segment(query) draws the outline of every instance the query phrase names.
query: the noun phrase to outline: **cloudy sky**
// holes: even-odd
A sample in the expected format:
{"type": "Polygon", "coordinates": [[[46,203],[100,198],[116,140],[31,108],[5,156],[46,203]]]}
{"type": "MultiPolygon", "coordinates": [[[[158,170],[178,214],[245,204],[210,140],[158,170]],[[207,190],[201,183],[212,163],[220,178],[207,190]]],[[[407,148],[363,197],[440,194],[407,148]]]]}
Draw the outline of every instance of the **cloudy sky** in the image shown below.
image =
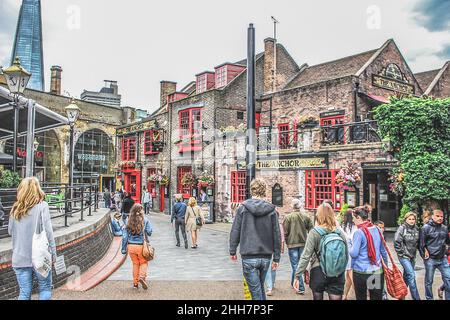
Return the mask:
{"type": "MultiPolygon", "coordinates": [[[[380,47],[389,37],[394,39],[414,72],[440,68],[450,57],[450,0],[269,0],[191,0],[154,1],[136,0],[42,0],[46,88],[49,88],[50,65],[60,65],[63,69],[63,89],[77,98],[84,89],[97,91],[102,87],[104,79],[117,80],[123,104],[154,111],[159,105],[159,84],[161,80],[177,81],[179,89],[195,78],[195,74],[205,70],[213,70],[215,66],[227,61],[235,62],[246,57],[246,35],[248,24],[253,22],[256,28],[257,52],[263,51],[263,39],[273,35],[273,25],[269,16],[274,16],[281,22],[278,26],[278,40],[283,43],[299,65],[305,62],[312,65],[380,47]]],[[[21,0],[0,0],[0,65],[9,66],[14,36],[21,0]]]]}

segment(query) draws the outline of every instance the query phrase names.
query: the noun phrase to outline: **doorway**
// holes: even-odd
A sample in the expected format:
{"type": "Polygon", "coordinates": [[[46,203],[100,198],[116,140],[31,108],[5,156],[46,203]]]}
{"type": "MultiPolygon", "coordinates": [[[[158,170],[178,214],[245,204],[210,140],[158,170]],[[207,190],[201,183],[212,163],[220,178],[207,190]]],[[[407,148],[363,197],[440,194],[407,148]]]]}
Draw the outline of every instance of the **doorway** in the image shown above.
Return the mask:
{"type": "Polygon", "coordinates": [[[363,172],[364,203],[368,203],[373,207],[372,216],[372,221],[380,220],[384,222],[386,228],[396,228],[400,209],[400,200],[397,195],[390,191],[389,186],[390,185],[389,178],[389,169],[374,169],[372,170],[368,169],[363,172]]]}
{"type": "Polygon", "coordinates": [[[134,201],[136,203],[141,203],[141,175],[140,171],[132,171],[134,172],[129,172],[125,173],[124,182],[124,188],[126,192],[130,193],[131,197],[134,201]]]}

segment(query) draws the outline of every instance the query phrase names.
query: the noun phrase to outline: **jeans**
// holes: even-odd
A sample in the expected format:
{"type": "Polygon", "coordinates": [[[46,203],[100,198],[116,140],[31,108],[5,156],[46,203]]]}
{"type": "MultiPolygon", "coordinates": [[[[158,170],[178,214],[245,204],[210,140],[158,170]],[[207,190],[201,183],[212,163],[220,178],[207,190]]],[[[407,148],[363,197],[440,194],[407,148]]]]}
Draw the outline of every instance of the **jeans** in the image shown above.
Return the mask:
{"type": "Polygon", "coordinates": [[[425,292],[427,300],[433,300],[433,295],[432,288],[435,271],[437,268],[441,273],[441,275],[444,282],[445,290],[445,300],[450,300],[450,266],[448,262],[447,257],[443,257],[443,258],[439,260],[430,258],[426,260],[424,260],[426,272],[425,277],[425,292]]]}
{"type": "Polygon", "coordinates": [[[415,265],[415,260],[413,259],[403,258],[399,258],[399,261],[403,267],[404,271],[403,276],[405,282],[409,288],[411,295],[414,300],[420,300],[420,296],[418,290],[416,282],[416,277],[414,269],[415,265]]]}
{"type": "MultiPolygon", "coordinates": [[[[304,247],[298,247],[296,248],[289,248],[288,250],[292,271],[291,282],[291,286],[293,285],[294,281],[295,274],[299,263],[299,261],[304,249],[304,247]]],[[[299,291],[305,291],[304,280],[303,282],[303,277],[299,277],[299,291]]]]}
{"type": "Polygon", "coordinates": [[[182,219],[176,219],[175,222],[175,233],[178,246],[180,243],[179,231],[181,227],[181,230],[182,236],[184,240],[185,245],[186,244],[188,243],[187,238],[186,231],[186,227],[185,223],[184,218],[180,218],[182,219]]]}
{"type": "Polygon", "coordinates": [[[149,214],[150,206],[151,208],[151,203],[149,202],[145,203],[143,203],[144,211],[147,216],[149,214]]]}
{"type": "Polygon", "coordinates": [[[369,291],[370,300],[383,300],[383,294],[385,281],[383,273],[375,274],[367,274],[359,273],[353,270],[353,280],[356,298],[356,300],[367,300],[367,291],[369,291]]]}
{"type": "Polygon", "coordinates": [[[18,300],[31,300],[31,297],[33,285],[33,274],[35,274],[38,282],[39,296],[39,300],[50,300],[52,296],[52,273],[50,272],[46,279],[42,276],[33,270],[35,269],[31,267],[27,267],[25,268],[14,268],[16,276],[20,291],[19,295],[18,300]]]}
{"type": "Polygon", "coordinates": [[[272,270],[271,267],[273,260],[272,261],[271,259],[269,268],[270,268],[267,272],[265,279],[265,284],[268,291],[274,290],[273,289],[275,285],[276,275],[276,270],[272,270]]]}
{"type": "Polygon", "coordinates": [[[270,267],[270,259],[260,258],[256,258],[252,259],[242,259],[243,270],[243,274],[245,279],[247,283],[253,300],[266,300],[266,297],[264,287],[264,282],[268,271],[270,267]]]}

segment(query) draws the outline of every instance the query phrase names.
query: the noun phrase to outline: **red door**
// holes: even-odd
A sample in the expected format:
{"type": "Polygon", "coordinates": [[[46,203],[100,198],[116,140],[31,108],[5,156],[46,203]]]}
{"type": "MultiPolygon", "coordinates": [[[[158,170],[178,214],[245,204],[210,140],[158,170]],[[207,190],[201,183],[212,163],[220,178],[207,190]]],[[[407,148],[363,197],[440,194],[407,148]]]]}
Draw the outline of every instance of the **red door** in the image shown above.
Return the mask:
{"type": "Polygon", "coordinates": [[[141,201],[141,178],[139,170],[134,172],[126,173],[125,176],[125,185],[124,187],[125,191],[131,194],[131,198],[133,199],[135,203],[140,203],[141,201]]]}
{"type": "Polygon", "coordinates": [[[160,186],[160,212],[164,212],[165,206],[165,186],[160,186]]]}

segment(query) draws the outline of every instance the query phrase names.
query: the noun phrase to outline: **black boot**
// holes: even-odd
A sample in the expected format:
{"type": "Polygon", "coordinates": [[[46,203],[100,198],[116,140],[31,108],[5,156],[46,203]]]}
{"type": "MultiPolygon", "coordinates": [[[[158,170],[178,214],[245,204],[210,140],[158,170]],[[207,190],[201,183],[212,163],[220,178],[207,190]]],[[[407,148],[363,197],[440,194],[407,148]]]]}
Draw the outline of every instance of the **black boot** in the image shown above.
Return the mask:
{"type": "Polygon", "coordinates": [[[188,249],[188,242],[185,242],[185,249],[188,249]]]}
{"type": "Polygon", "coordinates": [[[175,245],[178,247],[180,247],[180,243],[179,242],[175,245]]]}

